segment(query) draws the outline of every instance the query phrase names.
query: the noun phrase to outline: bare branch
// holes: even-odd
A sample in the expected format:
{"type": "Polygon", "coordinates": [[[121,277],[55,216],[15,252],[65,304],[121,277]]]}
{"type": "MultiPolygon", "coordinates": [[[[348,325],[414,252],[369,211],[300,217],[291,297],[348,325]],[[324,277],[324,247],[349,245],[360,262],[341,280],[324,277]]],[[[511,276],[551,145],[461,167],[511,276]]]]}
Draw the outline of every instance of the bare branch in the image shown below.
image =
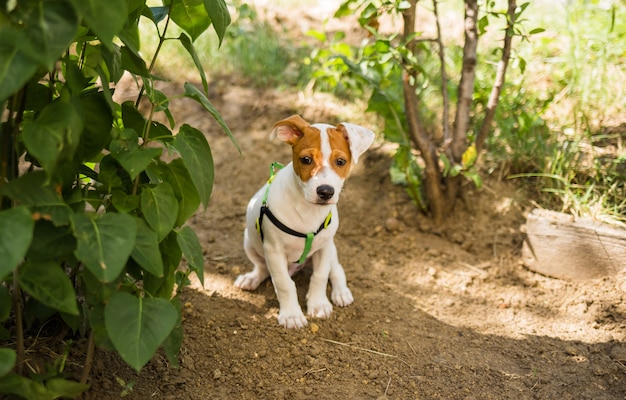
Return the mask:
{"type": "Polygon", "coordinates": [[[512,43],[512,39],[514,35],[514,27],[516,20],[516,0],[508,0],[507,21],[507,27],[504,40],[502,55],[498,65],[495,81],[491,91],[487,106],[485,117],[483,121],[475,143],[479,155],[487,136],[490,131],[502,89],[505,83],[505,78],[510,58],[512,43]]]}
{"type": "Polygon", "coordinates": [[[438,47],[438,52],[440,60],[441,88],[443,103],[442,117],[443,139],[444,146],[447,146],[451,141],[449,126],[449,104],[447,75],[445,65],[445,54],[438,11],[438,0],[433,0],[433,8],[435,17],[437,32],[436,40],[438,47]]]}
{"type": "Polygon", "coordinates": [[[463,62],[461,78],[458,91],[457,107],[451,147],[451,156],[455,162],[460,160],[467,145],[467,133],[474,89],[475,71],[477,60],[477,50],[478,36],[477,27],[478,5],[477,0],[465,0],[465,40],[463,52],[463,62]]]}

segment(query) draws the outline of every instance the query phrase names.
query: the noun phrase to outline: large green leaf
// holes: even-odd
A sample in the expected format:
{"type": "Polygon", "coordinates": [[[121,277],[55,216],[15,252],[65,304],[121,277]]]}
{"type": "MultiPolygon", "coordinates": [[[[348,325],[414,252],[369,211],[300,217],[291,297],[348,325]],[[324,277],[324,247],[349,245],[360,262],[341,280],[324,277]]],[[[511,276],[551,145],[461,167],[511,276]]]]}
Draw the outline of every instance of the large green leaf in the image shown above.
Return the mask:
{"type": "Polygon", "coordinates": [[[95,219],[90,218],[83,214],[79,213],[73,215],[74,234],[77,240],[77,248],[75,252],[76,257],[102,282],[110,282],[117,278],[123,270],[134,247],[137,230],[136,222],[130,215],[118,213],[107,213],[95,219]]]}
{"type": "Polygon", "coordinates": [[[175,282],[175,272],[181,262],[182,256],[182,252],[177,242],[177,232],[173,231],[159,243],[160,253],[162,258],[164,271],[162,279],[149,274],[144,275],[144,289],[153,296],[164,297],[170,297],[173,291],[175,282]]]}
{"type": "Polygon", "coordinates": [[[203,108],[209,112],[222,128],[227,135],[235,146],[240,154],[241,155],[241,150],[235,138],[230,129],[225,122],[217,110],[214,106],[204,94],[193,85],[187,82],[184,85],[185,92],[184,96],[192,99],[196,101],[201,104],[203,108]]]}
{"type": "Polygon", "coordinates": [[[177,236],[177,241],[189,265],[190,269],[196,273],[202,285],[204,285],[204,259],[202,247],[196,234],[189,226],[185,226],[179,230],[177,236]]]}
{"type": "Polygon", "coordinates": [[[173,160],[167,165],[163,164],[161,169],[162,171],[162,178],[172,186],[175,195],[179,203],[179,209],[175,226],[181,226],[196,212],[201,202],[198,192],[190,175],[182,160],[179,158],[173,160]]]}
{"type": "Polygon", "coordinates": [[[62,398],[69,398],[73,399],[79,397],[83,392],[87,391],[90,387],[90,385],[84,384],[77,382],[59,378],[54,378],[46,381],[46,387],[51,394],[53,399],[62,398]]]}
{"type": "Polygon", "coordinates": [[[204,5],[204,0],[173,0],[170,8],[170,17],[177,25],[185,30],[191,37],[194,42],[209,26],[211,24],[211,20],[204,5]]]}
{"type": "Polygon", "coordinates": [[[16,208],[0,211],[0,279],[13,271],[24,257],[32,241],[34,228],[34,222],[28,209],[24,205],[16,208]]]}
{"type": "Polygon", "coordinates": [[[11,181],[3,186],[0,192],[14,200],[26,205],[31,206],[32,211],[39,213],[41,218],[51,220],[56,226],[67,224],[71,214],[71,210],[67,205],[62,198],[51,185],[47,183],[47,175],[42,171],[37,171],[23,175],[18,179],[11,181]]]}
{"type": "Polygon", "coordinates": [[[214,165],[210,147],[206,139],[202,133],[196,129],[184,123],[175,137],[173,145],[180,153],[184,164],[188,171],[197,190],[203,205],[207,206],[211,195],[214,178],[214,165]]]}
{"type": "Polygon", "coordinates": [[[226,30],[231,21],[231,19],[225,0],[204,0],[204,5],[206,10],[208,14],[211,19],[213,26],[219,39],[219,45],[221,46],[222,41],[225,35],[226,30]]]}
{"type": "Polygon", "coordinates": [[[52,70],[55,62],[65,52],[67,47],[72,41],[77,31],[78,25],[78,19],[72,6],[65,0],[58,1],[44,1],[39,3],[40,7],[34,7],[23,22],[25,26],[23,32],[26,37],[26,41],[22,45],[22,47],[29,57],[36,60],[48,70],[52,70]]]}
{"type": "Polygon", "coordinates": [[[38,67],[37,61],[26,55],[22,48],[22,43],[28,43],[24,33],[16,31],[7,25],[0,28],[0,104],[3,104],[3,102],[30,80],[38,67]]]}
{"type": "Polygon", "coordinates": [[[26,257],[30,260],[36,261],[51,260],[56,260],[73,253],[76,246],[76,240],[71,231],[67,225],[57,227],[52,222],[41,219],[36,222],[35,226],[33,239],[27,253],[26,257]]]}
{"type": "Polygon", "coordinates": [[[148,224],[157,234],[159,242],[164,239],[174,227],[178,213],[178,203],[170,184],[166,182],[164,182],[154,187],[144,187],[141,196],[141,209],[148,224]]]}
{"type": "Polygon", "coordinates": [[[102,92],[90,92],[78,98],[73,98],[74,105],[82,113],[84,121],[89,121],[85,125],[83,134],[81,135],[79,147],[77,151],[77,161],[81,162],[85,161],[89,161],[98,156],[106,144],[110,141],[111,135],[110,133],[113,121],[113,115],[105,97],[102,92]]]}
{"type": "Polygon", "coordinates": [[[169,301],[163,298],[137,297],[124,292],[119,292],[110,299],[105,309],[105,323],[108,334],[114,346],[124,360],[131,366],[138,371],[149,361],[174,327],[178,318],[178,313],[174,305],[169,301]]]}
{"type": "Polygon", "coordinates": [[[83,121],[71,103],[55,102],[47,106],[34,121],[25,121],[22,136],[27,149],[41,164],[48,174],[52,175],[58,162],[72,159],[79,143],[81,133],[83,129],[83,121]]]}
{"type": "Polygon", "coordinates": [[[159,243],[157,234],[141,219],[137,219],[137,235],[134,248],[131,254],[132,258],[146,271],[157,277],[163,277],[163,264],[159,247],[159,243]]]}
{"type": "Polygon", "coordinates": [[[118,137],[111,141],[109,148],[113,157],[120,163],[129,174],[131,179],[135,179],[135,177],[145,170],[147,166],[151,163],[153,159],[161,154],[162,148],[144,148],[139,146],[138,141],[138,136],[135,130],[131,129],[125,129],[119,132],[118,137]]]}
{"type": "Polygon", "coordinates": [[[79,313],[76,300],[76,295],[71,282],[59,264],[55,262],[49,261],[38,262],[32,261],[26,261],[18,270],[19,278],[21,287],[31,296],[48,307],[70,314],[75,315],[79,313]]]}
{"type": "Polygon", "coordinates": [[[138,75],[144,77],[149,77],[150,73],[146,64],[144,60],[138,55],[134,53],[131,49],[126,46],[122,46],[120,50],[121,50],[121,64],[123,68],[133,74],[138,75]]]}
{"type": "Polygon", "coordinates": [[[114,36],[122,29],[127,18],[128,12],[126,0],[109,0],[105,1],[97,0],[70,0],[87,24],[105,46],[111,47],[114,36]]]}
{"type": "Polygon", "coordinates": [[[15,374],[8,374],[0,379],[0,394],[16,395],[20,398],[31,400],[48,400],[55,397],[40,383],[32,379],[15,374]]]}
{"type": "Polygon", "coordinates": [[[16,354],[14,350],[7,348],[0,348],[0,377],[4,376],[10,372],[15,364],[16,360],[16,354]]]}
{"type": "Polygon", "coordinates": [[[208,94],[208,84],[205,72],[200,59],[199,58],[194,45],[190,38],[186,34],[180,33],[179,40],[183,46],[188,52],[190,54],[202,81],[204,92],[206,94],[208,94]]]}

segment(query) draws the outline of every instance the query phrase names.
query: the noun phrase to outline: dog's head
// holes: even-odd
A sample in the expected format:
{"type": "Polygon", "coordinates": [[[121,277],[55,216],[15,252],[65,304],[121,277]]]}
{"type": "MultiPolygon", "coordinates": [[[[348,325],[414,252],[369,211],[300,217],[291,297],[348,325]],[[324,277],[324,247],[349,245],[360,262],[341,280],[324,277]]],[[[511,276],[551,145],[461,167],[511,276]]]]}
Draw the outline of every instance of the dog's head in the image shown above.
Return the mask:
{"type": "Polygon", "coordinates": [[[336,203],[344,181],[353,166],[372,143],[375,135],[371,130],[349,123],[341,123],[335,127],[327,124],[310,124],[298,115],[293,116],[274,123],[272,135],[291,145],[293,150],[293,167],[304,194],[306,200],[315,204],[331,204],[336,203]]]}

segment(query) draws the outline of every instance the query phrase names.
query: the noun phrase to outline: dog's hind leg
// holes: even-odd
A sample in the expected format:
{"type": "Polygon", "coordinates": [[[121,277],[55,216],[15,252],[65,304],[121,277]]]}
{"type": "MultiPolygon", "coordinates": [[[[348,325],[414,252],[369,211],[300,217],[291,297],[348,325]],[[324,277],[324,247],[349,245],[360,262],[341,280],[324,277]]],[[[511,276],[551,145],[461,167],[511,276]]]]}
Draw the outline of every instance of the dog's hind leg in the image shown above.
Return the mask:
{"type": "Polygon", "coordinates": [[[249,259],[253,264],[254,268],[252,271],[245,274],[239,275],[234,284],[237,287],[244,290],[255,290],[263,281],[269,277],[269,272],[266,265],[264,256],[258,253],[252,246],[248,240],[247,235],[247,231],[246,229],[244,243],[244,249],[249,259]]]}

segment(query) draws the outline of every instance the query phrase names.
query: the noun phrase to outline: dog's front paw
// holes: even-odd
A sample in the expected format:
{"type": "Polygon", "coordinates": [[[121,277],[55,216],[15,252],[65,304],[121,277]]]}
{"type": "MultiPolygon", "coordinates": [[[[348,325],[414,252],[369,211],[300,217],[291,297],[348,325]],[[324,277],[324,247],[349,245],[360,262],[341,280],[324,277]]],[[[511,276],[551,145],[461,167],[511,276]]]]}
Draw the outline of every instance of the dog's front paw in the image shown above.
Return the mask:
{"type": "Polygon", "coordinates": [[[331,295],[332,300],[334,304],[338,306],[343,307],[347,306],[353,303],[354,299],[352,294],[348,286],[343,288],[339,288],[335,289],[333,288],[331,295]]]}
{"type": "Polygon", "coordinates": [[[325,296],[324,298],[318,301],[308,301],[307,306],[307,314],[311,317],[320,318],[324,319],[329,318],[332,312],[332,306],[330,302],[325,296]]]}
{"type": "Polygon", "coordinates": [[[255,290],[265,278],[260,276],[253,271],[245,274],[239,275],[235,281],[234,286],[239,288],[243,290],[255,290]]]}
{"type": "Polygon", "coordinates": [[[305,327],[307,324],[307,320],[301,310],[298,310],[298,312],[279,312],[278,321],[279,324],[289,329],[295,329],[293,328],[299,329],[305,327]]]}

